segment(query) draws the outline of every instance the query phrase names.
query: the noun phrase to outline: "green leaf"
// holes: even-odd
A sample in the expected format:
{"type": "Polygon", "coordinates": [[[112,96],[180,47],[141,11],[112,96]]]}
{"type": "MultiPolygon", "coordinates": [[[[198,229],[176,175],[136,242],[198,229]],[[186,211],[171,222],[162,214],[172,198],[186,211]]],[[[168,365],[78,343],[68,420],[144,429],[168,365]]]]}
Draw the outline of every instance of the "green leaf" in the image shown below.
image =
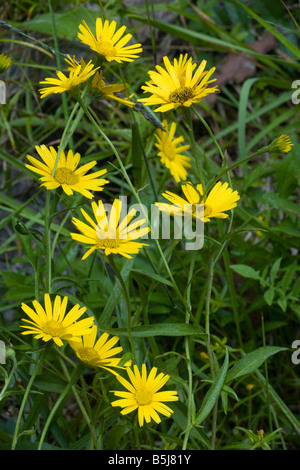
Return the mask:
{"type": "MultiPolygon", "coordinates": [[[[79,30],[78,25],[84,20],[91,26],[96,23],[96,18],[98,15],[97,11],[93,11],[81,6],[80,7],[71,9],[67,11],[59,12],[54,14],[56,30],[58,37],[73,40],[75,39],[79,30]]],[[[49,35],[53,35],[51,13],[45,13],[34,17],[26,23],[26,31],[37,31],[49,35]]],[[[24,23],[16,22],[11,22],[11,24],[22,29],[24,28],[24,23]]]]}
{"type": "Polygon", "coordinates": [[[261,366],[265,360],[271,356],[288,349],[283,347],[269,346],[264,346],[266,347],[261,347],[247,354],[240,359],[228,372],[226,378],[226,383],[227,383],[237,378],[242,376],[253,372],[261,366]]]}
{"type": "Polygon", "coordinates": [[[275,171],[277,183],[276,186],[278,191],[278,195],[283,198],[287,198],[292,195],[296,188],[299,184],[300,180],[300,145],[295,143],[290,153],[284,157],[280,164],[276,167],[275,171]]]}
{"type": "Polygon", "coordinates": [[[295,273],[297,269],[297,262],[295,262],[289,266],[286,271],[280,282],[280,285],[284,292],[286,292],[290,285],[295,275],[295,273]]]}
{"type": "Polygon", "coordinates": [[[271,306],[272,305],[275,293],[274,289],[271,286],[264,294],[264,298],[267,304],[267,305],[271,306]]]}
{"type": "Polygon", "coordinates": [[[54,375],[50,373],[45,372],[37,377],[34,382],[35,387],[41,390],[43,390],[49,392],[53,392],[62,393],[64,390],[66,386],[66,382],[62,380],[54,375]]]}
{"type": "MultiPolygon", "coordinates": [[[[198,328],[192,325],[181,323],[160,323],[162,324],[144,325],[132,328],[131,331],[132,336],[137,337],[163,336],[179,336],[200,335],[204,337],[206,336],[205,334],[200,332],[198,328]]],[[[115,335],[122,336],[127,336],[127,330],[124,328],[115,328],[113,329],[105,330],[115,335]]]]}
{"type": "Polygon", "coordinates": [[[300,209],[299,205],[283,198],[279,197],[277,194],[273,193],[264,193],[263,198],[264,202],[268,204],[270,209],[273,208],[277,209],[281,209],[287,212],[289,212],[293,214],[300,214],[300,209]]]}
{"type": "Polygon", "coordinates": [[[171,287],[173,287],[173,286],[172,282],[167,279],[151,271],[140,270],[136,269],[132,269],[132,271],[130,272],[135,273],[140,274],[140,275],[149,277],[158,282],[161,283],[165,284],[171,287]]]}
{"type": "Polygon", "coordinates": [[[253,268],[247,265],[239,264],[235,265],[230,265],[231,269],[235,272],[244,277],[252,279],[260,279],[260,275],[259,271],[254,270],[253,268]]]}
{"type": "Polygon", "coordinates": [[[212,385],[206,394],[196,418],[195,425],[200,425],[210,413],[214,405],[218,399],[222,389],[225,380],[229,362],[228,350],[226,348],[226,352],[224,362],[217,375],[212,385]]]}
{"type": "Polygon", "coordinates": [[[272,266],[270,273],[270,276],[271,284],[273,284],[277,275],[278,271],[279,270],[282,258],[278,258],[274,263],[272,266]]]}
{"type": "Polygon", "coordinates": [[[285,297],[281,297],[277,302],[278,304],[281,308],[283,312],[285,312],[287,307],[287,299],[285,297]]]}

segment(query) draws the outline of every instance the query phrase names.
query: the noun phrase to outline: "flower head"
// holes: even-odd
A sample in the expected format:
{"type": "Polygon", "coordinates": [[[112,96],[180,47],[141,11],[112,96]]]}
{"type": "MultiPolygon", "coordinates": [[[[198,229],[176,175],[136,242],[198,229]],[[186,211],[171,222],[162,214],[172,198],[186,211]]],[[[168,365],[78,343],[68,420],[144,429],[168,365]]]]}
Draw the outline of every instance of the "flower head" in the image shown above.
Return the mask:
{"type": "Polygon", "coordinates": [[[217,79],[209,80],[215,69],[214,67],[207,71],[205,69],[207,61],[203,60],[193,75],[193,72],[196,67],[191,58],[188,61],[186,56],[181,55],[178,61],[175,58],[172,65],[166,55],[163,59],[165,69],[159,65],[155,67],[157,71],[149,71],[150,81],[145,84],[142,88],[145,92],[151,93],[150,97],[144,98],[137,100],[147,105],[160,105],[154,112],[165,112],[180,106],[189,107],[194,103],[198,102],[204,97],[211,93],[218,92],[218,87],[208,87],[208,85],[217,79]]]}
{"type": "Polygon", "coordinates": [[[12,61],[9,57],[4,54],[0,54],[0,73],[2,73],[4,72],[11,66],[12,62],[12,61]]]}
{"type": "Polygon", "coordinates": [[[86,310],[86,307],[81,307],[77,303],[66,315],[66,310],[68,299],[67,295],[61,299],[60,295],[56,295],[53,306],[49,294],[44,294],[44,308],[36,299],[32,302],[34,309],[22,302],[21,309],[27,314],[30,319],[22,319],[27,325],[19,325],[27,330],[21,333],[24,335],[34,334],[36,339],[42,338],[42,340],[46,342],[52,339],[59,347],[63,345],[62,340],[80,341],[80,337],[90,333],[90,328],[94,322],[94,317],[90,317],[76,322],[80,318],[86,310]]]}
{"type": "Polygon", "coordinates": [[[98,71],[94,76],[92,80],[91,85],[92,89],[91,90],[92,94],[97,95],[101,98],[102,97],[114,100],[119,102],[125,105],[130,107],[134,107],[136,103],[129,101],[131,100],[121,98],[115,94],[124,91],[125,88],[123,84],[113,84],[107,85],[102,77],[102,71],[98,71]]]}
{"type": "Polygon", "coordinates": [[[86,82],[96,71],[100,67],[94,68],[94,64],[90,61],[86,64],[83,60],[81,63],[77,63],[75,59],[71,59],[69,55],[68,59],[65,59],[70,66],[68,68],[69,74],[68,78],[63,72],[57,70],[56,73],[58,78],[47,78],[43,81],[39,82],[40,85],[47,85],[47,87],[39,89],[41,97],[41,99],[54,93],[61,93],[65,92],[74,93],[82,83],[86,82]]]}
{"type": "Polygon", "coordinates": [[[169,191],[162,194],[162,195],[173,204],[171,205],[164,203],[156,203],[160,210],[175,215],[191,214],[195,218],[199,218],[205,222],[209,222],[211,218],[226,218],[229,216],[223,212],[225,212],[235,207],[240,197],[237,191],[233,191],[228,185],[228,183],[224,183],[218,182],[209,193],[207,197],[204,196],[202,185],[198,184],[196,188],[190,183],[182,185],[181,188],[186,198],[186,200],[169,191]]]}
{"type": "Polygon", "coordinates": [[[121,40],[121,38],[126,30],[126,26],[123,26],[116,31],[117,22],[115,21],[110,22],[106,20],[103,22],[101,18],[97,18],[96,23],[96,37],[92,32],[84,20],[79,26],[80,32],[77,37],[81,40],[81,42],[87,45],[101,56],[105,58],[108,62],[115,61],[119,63],[126,62],[131,62],[136,58],[138,58],[138,54],[142,52],[141,44],[135,44],[124,47],[132,38],[132,34],[126,34],[121,40]]]}
{"type": "Polygon", "coordinates": [[[166,131],[158,129],[154,135],[157,141],[155,144],[159,151],[157,155],[161,157],[161,162],[169,169],[171,174],[174,178],[176,182],[180,182],[182,180],[186,180],[187,174],[186,168],[191,168],[190,158],[181,154],[190,148],[190,145],[178,146],[185,140],[182,136],[175,138],[174,137],[176,130],[176,125],[173,121],[169,130],[167,121],[165,119],[162,124],[166,131]]]}
{"type": "Polygon", "coordinates": [[[58,162],[55,171],[54,170],[57,157],[57,151],[52,147],[48,148],[44,145],[35,147],[43,162],[29,155],[25,156],[31,164],[25,164],[26,167],[42,176],[39,180],[43,182],[41,186],[45,186],[48,190],[52,190],[61,186],[64,192],[68,195],[72,195],[74,190],[75,191],[90,199],[94,197],[90,191],[102,191],[105,184],[109,183],[109,180],[99,178],[108,171],[105,169],[89,174],[86,173],[98,163],[96,161],[92,161],[78,168],[77,168],[80,161],[80,153],[73,154],[73,150],[68,150],[67,156],[63,150],[60,151],[58,162]]]}
{"type": "Polygon", "coordinates": [[[79,359],[84,363],[90,366],[103,368],[113,373],[116,373],[110,367],[119,368],[121,357],[112,357],[121,352],[124,348],[120,347],[113,347],[119,341],[119,337],[115,336],[109,339],[109,334],[103,333],[98,340],[96,340],[97,334],[97,326],[93,325],[88,335],[84,335],[79,341],[74,342],[70,339],[69,343],[79,359]]]}
{"type": "Polygon", "coordinates": [[[119,375],[117,377],[118,381],[129,391],[112,391],[113,395],[122,398],[111,403],[113,407],[118,406],[122,408],[121,414],[124,415],[138,409],[138,415],[139,425],[143,426],[144,420],[148,423],[153,419],[156,423],[160,423],[161,419],[157,413],[161,413],[169,418],[174,411],[163,402],[178,401],[177,391],[168,391],[158,392],[165,384],[169,380],[169,376],[162,373],[157,374],[157,368],[153,366],[147,378],[147,372],[146,365],[142,364],[142,374],[135,364],[132,371],[128,366],[127,373],[131,383],[119,375]]]}
{"type": "Polygon", "coordinates": [[[76,227],[82,234],[71,233],[72,238],[80,242],[92,246],[81,259],[86,259],[94,250],[103,250],[106,255],[115,254],[119,254],[127,258],[132,258],[131,254],[137,254],[144,244],[134,240],[148,234],[149,227],[141,227],[145,223],[145,219],[138,220],[134,222],[130,223],[137,212],[133,207],[121,221],[120,218],[122,207],[122,201],[116,199],[111,207],[110,215],[107,216],[104,205],[102,201],[92,202],[92,208],[95,221],[90,217],[84,209],[80,209],[83,215],[89,225],[75,218],[72,221],[76,227]]]}
{"type": "Polygon", "coordinates": [[[275,152],[288,153],[292,149],[293,145],[288,135],[282,134],[284,135],[281,135],[273,141],[270,145],[270,150],[271,152],[275,152]]]}
{"type": "Polygon", "coordinates": [[[247,391],[252,391],[254,387],[255,386],[251,383],[247,384],[246,387],[247,391]]]}

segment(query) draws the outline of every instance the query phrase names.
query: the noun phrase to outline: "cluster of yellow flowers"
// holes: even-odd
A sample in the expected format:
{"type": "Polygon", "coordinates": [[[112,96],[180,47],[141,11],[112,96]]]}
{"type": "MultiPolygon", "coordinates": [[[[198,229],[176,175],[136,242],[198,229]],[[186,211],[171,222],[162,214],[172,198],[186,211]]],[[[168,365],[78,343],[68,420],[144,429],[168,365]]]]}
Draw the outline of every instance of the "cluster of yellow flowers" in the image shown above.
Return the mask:
{"type": "Polygon", "coordinates": [[[57,346],[61,347],[65,339],[74,351],[81,362],[91,367],[99,367],[107,370],[116,376],[117,380],[129,391],[112,391],[114,395],[123,398],[112,402],[112,406],[119,406],[123,408],[121,413],[126,414],[138,409],[138,419],[141,427],[144,423],[144,419],[148,424],[152,419],[159,424],[161,420],[158,413],[168,417],[174,412],[163,402],[178,401],[177,391],[159,391],[168,380],[170,376],[162,373],[157,374],[157,368],[152,367],[148,375],[146,365],[142,364],[142,374],[135,364],[131,369],[131,360],[126,362],[123,367],[119,365],[122,358],[115,356],[123,350],[122,346],[115,347],[120,337],[114,336],[109,339],[109,335],[105,332],[97,340],[97,326],[94,322],[93,316],[77,321],[86,311],[86,307],[81,307],[78,303],[66,314],[68,297],[56,295],[52,305],[50,294],[44,294],[44,307],[36,300],[32,301],[33,308],[22,302],[21,308],[29,318],[23,318],[21,327],[24,328],[23,335],[28,335],[32,334],[46,342],[53,340],[57,346]],[[125,369],[130,379],[130,383],[112,368],[125,369]]]}
{"type": "MultiPolygon", "coordinates": [[[[142,365],[141,373],[135,364],[131,369],[131,363],[119,366],[120,358],[115,356],[122,351],[122,347],[114,347],[120,338],[103,333],[97,340],[97,328],[92,317],[77,321],[87,309],[76,304],[66,315],[68,297],[56,296],[53,305],[49,294],[44,295],[44,307],[36,300],[32,301],[34,309],[23,303],[22,308],[29,318],[24,320],[25,335],[32,334],[46,342],[52,340],[60,347],[65,339],[82,362],[90,366],[103,368],[112,372],[128,391],[112,391],[119,399],[111,404],[123,408],[121,413],[126,414],[138,409],[139,424],[153,420],[160,423],[159,413],[169,417],[173,411],[163,403],[178,400],[177,391],[158,392],[170,377],[162,373],[157,374],[157,370],[154,366],[147,375],[146,364],[142,365]],[[126,367],[130,383],[114,370],[126,367]]],[[[87,92],[91,98],[102,97],[114,100],[129,107],[134,107],[135,103],[116,94],[125,91],[125,84],[106,84],[100,67],[104,60],[121,64],[135,60],[142,51],[141,44],[127,45],[132,36],[125,33],[126,27],[117,28],[116,22],[102,21],[99,17],[96,22],[96,33],[95,37],[85,22],[79,25],[78,39],[97,53],[97,65],[70,57],[66,58],[68,75],[57,70],[57,78],[47,78],[41,82],[40,96],[44,98],[54,93],[68,92],[76,98],[88,83],[87,92]]],[[[173,121],[170,126],[165,118],[162,123],[165,130],[158,129],[155,135],[158,155],[177,183],[185,180],[181,187],[185,199],[167,190],[162,194],[172,205],[157,202],[159,210],[180,216],[187,206],[194,219],[198,217],[196,210],[197,204],[204,204],[203,222],[209,222],[211,218],[227,218],[226,212],[234,208],[240,196],[225,183],[218,182],[207,195],[201,183],[194,185],[186,180],[192,159],[182,154],[189,149],[188,145],[179,146],[184,140],[182,136],[175,137],[176,125],[173,121]]],[[[151,96],[137,100],[146,105],[159,105],[154,112],[164,112],[183,107],[189,107],[209,94],[219,91],[217,86],[208,87],[216,79],[211,79],[215,67],[206,72],[206,60],[202,61],[199,66],[186,54],[170,62],[167,57],[163,57],[164,67],[157,65],[154,71],[149,71],[150,80],[141,88],[151,96]]],[[[73,217],[72,221],[80,233],[70,233],[73,239],[90,247],[81,259],[86,259],[94,250],[103,250],[105,255],[118,254],[130,258],[139,251],[144,244],[136,241],[150,230],[142,227],[145,221],[132,222],[136,211],[129,211],[126,217],[120,220],[122,204],[117,198],[113,203],[115,218],[107,215],[102,201],[92,202],[91,207],[94,219],[82,207],[81,211],[86,223],[73,217]]],[[[42,161],[29,155],[27,167],[39,175],[43,186],[49,191],[61,187],[66,195],[71,196],[74,191],[89,199],[93,198],[92,191],[102,191],[105,184],[110,182],[102,177],[107,173],[106,169],[88,173],[97,164],[96,160],[79,167],[81,155],[70,150],[66,152],[42,145],[35,148],[42,161]]],[[[283,138],[272,146],[285,152],[290,143],[283,138]]]]}

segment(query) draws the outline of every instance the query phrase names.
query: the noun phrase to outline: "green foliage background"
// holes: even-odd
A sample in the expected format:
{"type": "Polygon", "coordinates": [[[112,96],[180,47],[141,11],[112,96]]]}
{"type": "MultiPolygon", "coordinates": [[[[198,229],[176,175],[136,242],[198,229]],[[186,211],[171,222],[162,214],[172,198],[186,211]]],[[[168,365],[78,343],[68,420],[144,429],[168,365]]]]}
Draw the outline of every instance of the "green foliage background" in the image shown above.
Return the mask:
{"type": "MultiPolygon", "coordinates": [[[[212,409],[218,401],[216,449],[270,448],[283,450],[299,448],[299,366],[291,363],[292,343],[299,338],[299,181],[300,177],[299,106],[292,103],[292,83],[299,78],[299,3],[274,1],[196,1],[154,2],[148,1],[52,2],[53,16],[47,2],[3,2],[0,11],[0,27],[1,51],[13,58],[14,64],[3,76],[7,89],[7,104],[0,106],[1,219],[0,278],[0,339],[13,350],[0,370],[0,444],[3,449],[10,448],[22,397],[42,345],[20,335],[21,302],[28,302],[44,293],[44,273],[36,270],[39,255],[43,256],[44,205],[45,194],[34,175],[24,166],[26,153],[33,155],[35,146],[42,144],[58,146],[68,116],[75,103],[69,95],[54,95],[41,102],[38,93],[38,82],[48,76],[53,76],[57,67],[55,57],[44,45],[54,48],[56,39],[61,53],[89,58],[89,53],[76,38],[79,24],[84,18],[90,26],[105,12],[106,17],[127,25],[135,40],[143,44],[143,57],[120,68],[108,65],[105,76],[117,82],[121,70],[134,100],[142,96],[140,87],[147,81],[147,72],[166,55],[171,58],[187,51],[198,63],[204,58],[224,81],[215,103],[200,102],[197,107],[205,116],[231,165],[283,134],[290,136],[294,148],[287,154],[264,154],[233,170],[230,176],[242,199],[234,212],[230,234],[226,234],[227,222],[211,223],[210,241],[198,252],[184,251],[184,241],[161,240],[160,244],[178,290],[190,305],[197,323],[203,326],[208,278],[208,251],[223,248],[215,267],[212,291],[210,324],[217,378],[211,381],[208,361],[199,354],[206,351],[205,340],[194,324],[185,324],[185,309],[153,241],[133,260],[115,259],[129,290],[133,320],[132,328],[138,365],[145,362],[171,375],[167,388],[178,391],[180,401],[173,404],[174,414],[159,425],[149,424],[136,433],[137,423],[134,414],[121,418],[119,410],[112,408],[109,390],[117,388],[114,377],[102,371],[86,370],[76,389],[86,408],[97,437],[97,449],[181,449],[188,432],[187,449],[209,449],[213,416],[212,409]],[[233,71],[237,57],[253,65],[253,72],[239,81],[233,71]],[[261,53],[250,46],[267,34],[271,34],[276,45],[261,53]],[[189,382],[185,345],[188,338],[191,360],[194,405],[188,402],[189,382]],[[231,56],[232,76],[225,80],[223,66],[231,56]],[[194,412],[193,427],[187,431],[187,415],[194,412]],[[257,436],[258,429],[265,429],[264,439],[257,436]]],[[[100,330],[120,335],[123,351],[128,352],[126,333],[126,308],[120,287],[103,257],[81,261],[82,247],[70,239],[71,217],[79,215],[82,198],[62,198],[53,221],[52,293],[67,294],[72,302],[86,305],[88,314],[95,316],[100,330]]],[[[179,194],[180,188],[161,165],[154,144],[155,125],[135,110],[135,123],[128,109],[110,102],[97,102],[92,104],[105,132],[115,145],[142,201],[148,206],[155,202],[153,190],[159,195],[167,188],[179,194]],[[151,170],[148,174],[145,157],[151,170]]],[[[53,350],[46,366],[35,381],[25,411],[17,448],[36,450],[46,418],[57,398],[67,387],[69,365],[66,359],[71,353],[66,345],[61,354],[53,350]]],[[[109,184],[101,195],[107,202],[122,194],[135,202],[112,151],[85,116],[77,127],[70,145],[83,155],[83,163],[94,160],[108,169],[109,184]]],[[[90,449],[91,432],[71,391],[51,424],[43,449],[90,449]]],[[[199,121],[194,119],[195,138],[208,181],[221,172],[222,164],[216,148],[199,121]]]]}

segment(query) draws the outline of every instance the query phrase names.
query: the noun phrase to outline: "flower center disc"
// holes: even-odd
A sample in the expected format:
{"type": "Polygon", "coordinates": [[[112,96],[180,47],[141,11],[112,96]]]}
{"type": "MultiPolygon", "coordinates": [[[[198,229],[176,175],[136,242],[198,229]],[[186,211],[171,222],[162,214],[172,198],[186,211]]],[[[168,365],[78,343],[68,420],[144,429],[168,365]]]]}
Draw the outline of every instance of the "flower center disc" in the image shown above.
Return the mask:
{"type": "Polygon", "coordinates": [[[105,57],[110,56],[115,56],[116,54],[115,47],[110,43],[106,41],[102,41],[100,38],[100,40],[97,44],[97,50],[99,54],[105,56],[105,57]]]}
{"type": "Polygon", "coordinates": [[[176,155],[176,154],[173,147],[170,143],[166,143],[164,146],[163,150],[165,155],[169,160],[173,161],[175,159],[176,155]]]}
{"type": "Polygon", "coordinates": [[[44,333],[53,337],[62,337],[65,333],[65,327],[60,323],[56,321],[47,321],[43,326],[43,331],[44,333]]]}
{"type": "Polygon", "coordinates": [[[120,241],[117,239],[99,239],[99,240],[98,244],[100,249],[111,248],[118,248],[120,245],[120,241]]]}
{"type": "Polygon", "coordinates": [[[136,400],[139,405],[147,405],[150,403],[151,403],[152,398],[152,394],[150,392],[143,390],[139,390],[141,391],[137,391],[135,396],[136,400]]]}
{"type": "Polygon", "coordinates": [[[99,355],[97,353],[94,349],[89,347],[84,347],[86,348],[79,349],[78,352],[80,358],[83,362],[90,363],[96,359],[99,359],[99,355]]]}
{"type": "Polygon", "coordinates": [[[169,98],[170,102],[179,102],[183,104],[185,102],[194,97],[194,93],[192,88],[188,87],[182,87],[175,90],[175,91],[170,94],[169,98]]]}
{"type": "Polygon", "coordinates": [[[58,183],[62,184],[73,185],[79,182],[79,178],[73,171],[68,168],[64,167],[60,167],[62,168],[59,168],[55,171],[54,178],[58,183]]]}

